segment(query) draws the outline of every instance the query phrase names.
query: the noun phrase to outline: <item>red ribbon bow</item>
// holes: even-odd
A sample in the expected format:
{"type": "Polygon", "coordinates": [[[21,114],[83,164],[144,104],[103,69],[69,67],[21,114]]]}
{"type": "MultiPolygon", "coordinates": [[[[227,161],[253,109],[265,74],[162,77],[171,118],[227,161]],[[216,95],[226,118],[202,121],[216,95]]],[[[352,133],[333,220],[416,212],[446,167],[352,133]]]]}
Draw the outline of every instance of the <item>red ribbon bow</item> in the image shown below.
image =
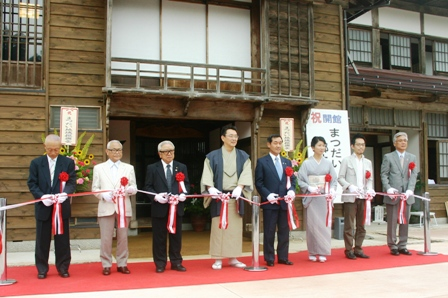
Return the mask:
{"type": "Polygon", "coordinates": [[[127,177],[122,177],[120,180],[120,184],[121,184],[114,198],[116,198],[118,223],[118,228],[127,228],[126,215],[125,186],[127,186],[129,182],[129,181],[127,177]]]}
{"type": "Polygon", "coordinates": [[[408,167],[409,169],[408,173],[408,177],[409,179],[412,173],[412,171],[415,167],[416,166],[414,162],[410,162],[408,167]]]}
{"type": "MultiPolygon", "coordinates": [[[[62,220],[62,210],[61,205],[57,200],[53,206],[52,217],[52,231],[53,235],[59,235],[64,234],[64,232],[62,220]]],[[[62,193],[65,187],[66,183],[69,179],[69,176],[67,172],[61,172],[58,177],[60,181],[60,192],[62,193]]]]}
{"type": "Polygon", "coordinates": [[[176,181],[178,181],[179,193],[187,193],[184,182],[185,178],[185,174],[181,172],[178,172],[175,176],[176,181]]]}
{"type": "Polygon", "coordinates": [[[289,166],[285,168],[285,173],[287,177],[287,180],[286,189],[289,189],[291,186],[291,176],[293,175],[294,171],[291,166],[290,168],[289,166]]]}

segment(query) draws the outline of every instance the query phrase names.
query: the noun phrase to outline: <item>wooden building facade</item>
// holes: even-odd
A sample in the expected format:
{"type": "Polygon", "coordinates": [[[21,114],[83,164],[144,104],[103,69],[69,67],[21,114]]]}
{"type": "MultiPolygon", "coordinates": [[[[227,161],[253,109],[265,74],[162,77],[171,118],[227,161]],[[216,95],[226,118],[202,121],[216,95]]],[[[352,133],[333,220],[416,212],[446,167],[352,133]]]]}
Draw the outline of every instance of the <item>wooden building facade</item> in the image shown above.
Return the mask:
{"type": "MultiPolygon", "coordinates": [[[[32,200],[26,184],[29,162],[44,152],[40,136],[58,128],[58,111],[61,106],[77,106],[80,110],[79,132],[96,135],[89,151],[98,163],[105,160],[104,148],[110,139],[126,140],[124,160],[135,166],[139,188],[143,186],[145,167],[157,159],[156,144],[164,139],[170,139],[176,144],[176,158],[188,165],[191,182],[198,183],[205,153],[219,146],[219,128],[230,123],[237,125],[241,137],[238,145],[250,153],[254,168],[256,159],[267,154],[266,137],[279,131],[279,118],[295,118],[295,142],[304,137],[304,128],[310,108],[347,109],[353,114],[357,108],[396,103],[400,107],[407,104],[385,97],[372,102],[361,95],[368,93],[361,84],[349,83],[346,70],[344,10],[364,4],[372,11],[373,1],[275,0],[217,1],[197,1],[49,0],[24,1],[29,5],[24,7],[16,0],[2,1],[2,53],[0,97],[0,149],[0,196],[7,198],[8,205],[32,200]],[[21,35],[26,46],[22,54],[21,35]],[[26,10],[26,15],[19,16],[21,8],[26,10]],[[183,30],[190,27],[189,36],[183,30]]],[[[71,237],[79,239],[99,238],[99,229],[95,222],[97,199],[92,196],[73,199],[71,237]]],[[[33,205],[7,211],[8,241],[33,240],[35,229],[33,205]]],[[[368,127],[352,122],[354,130],[389,136],[398,127],[368,127]]],[[[138,217],[144,217],[147,203],[144,197],[136,196],[132,228],[139,228],[138,217]]],[[[443,110],[446,98],[440,103],[417,103],[443,110]]],[[[337,205],[333,216],[341,216],[341,205],[337,205]]],[[[297,200],[296,205],[300,215],[302,210],[301,200],[297,200]]],[[[426,172],[427,167],[422,160],[421,169],[426,172]]],[[[418,96],[410,95],[411,100],[417,101],[418,96]]],[[[395,93],[405,98],[403,91],[395,93]]],[[[418,133],[426,135],[421,127],[418,133]]]]}

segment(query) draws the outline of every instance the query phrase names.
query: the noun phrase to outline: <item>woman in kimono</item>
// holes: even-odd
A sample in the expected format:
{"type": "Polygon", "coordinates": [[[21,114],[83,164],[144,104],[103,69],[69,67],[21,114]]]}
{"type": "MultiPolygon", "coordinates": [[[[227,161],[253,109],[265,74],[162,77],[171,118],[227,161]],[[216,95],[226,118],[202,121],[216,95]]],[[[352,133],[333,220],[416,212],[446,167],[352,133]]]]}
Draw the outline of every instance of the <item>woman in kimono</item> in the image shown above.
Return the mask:
{"type": "MultiPolygon", "coordinates": [[[[326,159],[323,155],[326,150],[326,142],[324,138],[320,136],[316,136],[311,140],[311,145],[314,155],[310,157],[302,163],[298,173],[298,184],[303,193],[310,194],[329,194],[333,200],[337,184],[337,174],[330,160],[326,159]]],[[[327,227],[327,195],[320,196],[312,196],[303,198],[303,204],[306,214],[306,232],[307,246],[309,254],[309,260],[314,262],[318,260],[321,262],[326,262],[326,256],[331,255],[331,225],[327,227]]]]}

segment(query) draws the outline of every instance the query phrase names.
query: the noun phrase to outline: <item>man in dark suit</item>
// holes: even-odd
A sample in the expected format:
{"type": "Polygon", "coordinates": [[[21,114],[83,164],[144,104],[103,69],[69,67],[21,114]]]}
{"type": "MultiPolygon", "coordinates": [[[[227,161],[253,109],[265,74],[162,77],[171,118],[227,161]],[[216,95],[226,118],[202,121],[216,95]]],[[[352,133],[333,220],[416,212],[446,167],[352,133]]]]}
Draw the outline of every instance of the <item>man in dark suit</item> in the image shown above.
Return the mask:
{"type": "Polygon", "coordinates": [[[56,267],[60,276],[65,278],[70,276],[68,271],[71,259],[69,228],[69,220],[71,212],[70,200],[66,200],[68,194],[74,193],[76,186],[76,178],[74,161],[66,157],[59,154],[61,146],[61,141],[59,136],[55,135],[48,135],[45,140],[44,146],[46,154],[35,159],[31,162],[29,170],[29,177],[27,183],[30,191],[35,199],[44,198],[44,200],[35,204],[36,233],[35,261],[38,272],[38,278],[42,279],[46,278],[49,267],[48,263],[52,230],[52,216],[54,205],[59,203],[62,210],[63,234],[54,235],[54,242],[56,267]],[[69,177],[65,184],[65,188],[61,189],[61,182],[58,176],[63,172],[67,173],[69,177]]]}
{"type": "Polygon", "coordinates": [[[269,154],[258,159],[255,171],[255,183],[257,190],[261,196],[261,202],[271,202],[262,206],[263,212],[264,243],[263,241],[264,258],[268,266],[274,266],[275,254],[274,246],[275,234],[276,228],[278,237],[277,254],[279,264],[292,265],[294,263],[288,260],[289,240],[289,229],[287,211],[287,205],[284,200],[277,199],[287,196],[295,198],[295,191],[296,179],[294,175],[290,176],[291,182],[291,186],[287,189],[287,177],[285,171],[286,167],[291,167],[291,161],[280,156],[283,142],[280,134],[273,134],[267,138],[267,145],[270,151],[269,154]]]}
{"type": "Polygon", "coordinates": [[[169,194],[177,195],[178,201],[176,218],[174,220],[176,227],[175,233],[169,233],[169,257],[171,264],[171,269],[183,272],[187,270],[182,264],[181,248],[182,236],[182,218],[184,214],[184,209],[185,193],[189,192],[190,187],[186,165],[185,165],[174,160],[175,146],[171,141],[164,141],[158,144],[158,151],[160,159],[162,160],[148,166],[146,175],[145,186],[145,190],[154,193],[158,194],[154,196],[149,196],[151,200],[151,210],[153,237],[153,256],[156,267],[156,272],[160,273],[164,272],[167,261],[167,233],[168,235],[167,223],[169,219],[169,214],[170,204],[168,204],[169,194]],[[179,182],[175,179],[178,174],[184,177],[184,183],[185,187],[184,191],[180,189],[179,182]]]}
{"type": "Polygon", "coordinates": [[[399,224],[398,231],[398,243],[396,234],[397,228],[398,214],[401,198],[394,196],[384,196],[384,203],[386,204],[387,218],[387,243],[392,255],[397,256],[400,254],[411,255],[412,253],[407,250],[408,228],[408,224],[410,216],[411,205],[415,202],[414,193],[415,186],[417,179],[418,171],[416,167],[416,156],[406,151],[408,143],[408,137],[406,133],[402,132],[397,132],[392,139],[396,150],[384,156],[381,167],[381,178],[384,191],[390,194],[405,194],[406,202],[405,215],[406,223],[399,224]]]}

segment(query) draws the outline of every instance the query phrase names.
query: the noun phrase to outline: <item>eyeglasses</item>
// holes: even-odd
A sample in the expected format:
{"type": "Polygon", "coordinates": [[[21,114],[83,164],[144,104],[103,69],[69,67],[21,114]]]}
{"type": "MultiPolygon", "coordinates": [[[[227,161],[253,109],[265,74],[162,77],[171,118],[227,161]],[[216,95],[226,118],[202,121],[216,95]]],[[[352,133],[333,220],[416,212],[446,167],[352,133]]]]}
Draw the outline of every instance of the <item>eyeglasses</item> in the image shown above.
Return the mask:
{"type": "Polygon", "coordinates": [[[355,146],[363,147],[367,146],[363,143],[355,143],[355,146]]]}
{"type": "Polygon", "coordinates": [[[122,151],[122,149],[106,149],[109,151],[113,153],[121,153],[122,151]]]}
{"type": "Polygon", "coordinates": [[[240,137],[237,135],[227,135],[225,136],[231,139],[237,139],[240,137]]]}
{"type": "Polygon", "coordinates": [[[167,154],[174,154],[175,151],[173,150],[166,150],[164,151],[159,151],[160,153],[167,154]]]}

